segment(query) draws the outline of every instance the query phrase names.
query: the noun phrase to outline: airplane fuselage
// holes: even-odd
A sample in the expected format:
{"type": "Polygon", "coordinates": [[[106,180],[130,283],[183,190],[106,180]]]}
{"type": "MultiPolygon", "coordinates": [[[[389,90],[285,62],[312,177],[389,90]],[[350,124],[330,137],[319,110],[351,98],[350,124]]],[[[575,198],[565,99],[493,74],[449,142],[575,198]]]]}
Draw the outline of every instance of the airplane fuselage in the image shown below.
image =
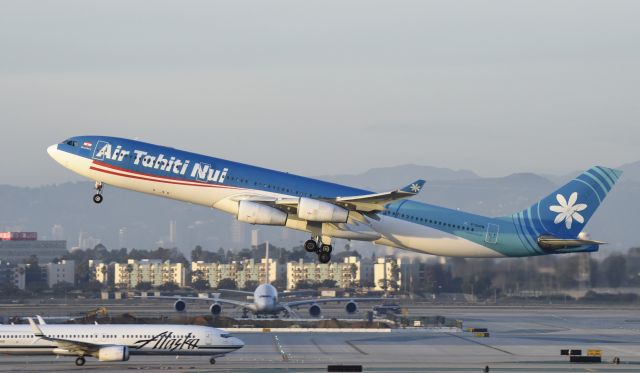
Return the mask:
{"type": "MultiPolygon", "coordinates": [[[[318,199],[357,196],[373,192],[360,189],[188,152],[166,147],[120,138],[92,136],[73,138],[48,148],[49,154],[66,168],[95,181],[117,187],[215,208],[234,215],[239,214],[239,202],[257,197],[276,200],[303,198],[318,199]]],[[[409,200],[399,200],[387,204],[377,219],[367,218],[367,223],[321,223],[304,220],[293,214],[287,215],[285,227],[328,237],[362,240],[422,253],[446,256],[473,257],[515,257],[548,254],[535,240],[544,233],[544,227],[540,228],[527,216],[514,215],[500,218],[492,218],[409,200]]],[[[598,248],[582,246],[576,249],[561,250],[555,252],[594,251],[598,248]]]]}
{"type": "MultiPolygon", "coordinates": [[[[217,356],[227,354],[240,348],[245,344],[240,340],[214,328],[191,325],[145,325],[137,324],[115,325],[91,325],[46,324],[39,326],[44,334],[51,337],[76,341],[104,345],[127,346],[130,355],[190,355],[217,356]]],[[[37,337],[29,325],[0,325],[0,353],[4,354],[25,355],[78,355],[72,351],[68,351],[54,342],[37,337]]]]}

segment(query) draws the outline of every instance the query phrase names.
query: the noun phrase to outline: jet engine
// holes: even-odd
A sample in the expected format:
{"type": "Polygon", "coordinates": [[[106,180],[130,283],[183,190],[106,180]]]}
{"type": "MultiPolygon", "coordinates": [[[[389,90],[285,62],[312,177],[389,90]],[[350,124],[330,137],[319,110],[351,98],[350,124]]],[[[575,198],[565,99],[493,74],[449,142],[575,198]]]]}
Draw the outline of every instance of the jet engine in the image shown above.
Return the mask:
{"type": "Polygon", "coordinates": [[[244,200],[239,202],[238,209],[237,220],[253,224],[270,225],[285,226],[287,219],[287,214],[281,210],[258,203],[244,200]]]}
{"type": "Polygon", "coordinates": [[[174,303],[174,309],[179,312],[182,312],[186,310],[186,302],[180,299],[174,303]]]}
{"type": "Polygon", "coordinates": [[[309,312],[310,316],[315,317],[319,317],[321,313],[321,309],[319,305],[318,304],[314,304],[309,307],[309,312]]]}
{"type": "Polygon", "coordinates": [[[111,362],[120,361],[125,361],[129,360],[129,348],[126,346],[122,346],[117,345],[111,346],[101,347],[98,351],[97,357],[99,361],[107,361],[111,362]]]}
{"type": "Polygon", "coordinates": [[[345,306],[345,310],[348,314],[352,314],[356,312],[358,308],[357,305],[357,303],[353,301],[349,301],[345,306]]]}
{"type": "Polygon", "coordinates": [[[222,306],[218,303],[213,303],[209,308],[209,310],[211,314],[216,316],[220,314],[222,310],[222,306]]]}
{"type": "Polygon", "coordinates": [[[330,203],[308,198],[301,197],[298,204],[298,209],[297,213],[299,218],[309,221],[338,223],[343,223],[347,222],[349,211],[343,208],[330,203]]]}

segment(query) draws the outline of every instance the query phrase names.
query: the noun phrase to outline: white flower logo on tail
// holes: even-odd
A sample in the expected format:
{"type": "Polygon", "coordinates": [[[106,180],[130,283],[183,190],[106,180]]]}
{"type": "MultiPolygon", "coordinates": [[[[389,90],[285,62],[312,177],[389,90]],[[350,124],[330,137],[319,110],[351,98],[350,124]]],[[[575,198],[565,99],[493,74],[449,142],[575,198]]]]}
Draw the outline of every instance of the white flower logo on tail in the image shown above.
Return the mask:
{"type": "Polygon", "coordinates": [[[564,221],[567,229],[571,229],[573,220],[574,220],[582,224],[584,223],[584,217],[578,212],[585,210],[588,206],[585,204],[576,204],[578,196],[578,192],[573,192],[567,201],[563,195],[557,194],[556,198],[559,204],[550,206],[548,210],[558,213],[558,214],[554,220],[555,225],[564,221]]]}

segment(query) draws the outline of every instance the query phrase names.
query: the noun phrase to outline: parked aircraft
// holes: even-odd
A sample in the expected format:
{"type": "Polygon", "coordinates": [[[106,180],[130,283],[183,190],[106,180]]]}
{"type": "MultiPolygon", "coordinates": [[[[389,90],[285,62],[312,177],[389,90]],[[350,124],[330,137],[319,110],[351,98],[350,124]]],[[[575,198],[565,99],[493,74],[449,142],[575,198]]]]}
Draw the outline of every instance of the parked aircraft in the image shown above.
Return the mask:
{"type": "Polygon", "coordinates": [[[210,364],[215,364],[215,358],[220,357],[243,347],[244,343],[239,339],[221,330],[209,327],[193,325],[101,324],[72,325],[68,324],[47,324],[39,317],[40,325],[36,324],[31,317],[28,325],[0,325],[0,353],[5,354],[30,356],[37,355],[76,356],[75,364],[81,366],[85,364],[85,358],[91,356],[101,361],[116,362],[129,360],[130,355],[189,355],[210,356],[210,364]]]}
{"type": "Polygon", "coordinates": [[[78,136],[49,147],[47,152],[64,167],[95,181],[94,203],[103,202],[104,184],[215,208],[232,214],[239,220],[248,223],[281,226],[307,232],[312,236],[304,245],[307,251],[316,252],[321,263],[330,262],[333,238],[367,241],[417,252],[454,257],[518,257],[565,253],[597,251],[603,242],[590,239],[582,230],[621,175],[621,171],[599,166],[591,168],[531,206],[507,216],[490,217],[408,200],[423,189],[425,180],[418,180],[396,190],[378,193],[221,159],[128,139],[102,136],[78,136]]]}
{"type": "MultiPolygon", "coordinates": [[[[204,301],[212,303],[209,309],[212,315],[218,315],[222,312],[222,308],[224,304],[242,308],[245,315],[250,312],[257,316],[264,315],[277,316],[282,313],[284,313],[290,316],[295,314],[294,308],[305,306],[309,306],[308,311],[310,316],[317,317],[321,316],[321,304],[326,303],[345,303],[345,311],[350,314],[355,313],[358,309],[358,302],[375,302],[388,300],[391,298],[357,297],[352,297],[338,298],[334,297],[328,298],[314,298],[281,302],[278,297],[278,291],[269,281],[269,245],[267,241],[266,248],[265,275],[264,282],[261,284],[252,292],[238,290],[222,289],[222,291],[231,292],[247,296],[252,294],[253,298],[253,302],[240,301],[217,297],[194,297],[172,296],[150,296],[145,298],[168,299],[176,300],[174,304],[174,310],[181,312],[186,311],[186,301],[204,301]]],[[[285,294],[292,295],[307,293],[307,291],[291,291],[285,294]]]]}

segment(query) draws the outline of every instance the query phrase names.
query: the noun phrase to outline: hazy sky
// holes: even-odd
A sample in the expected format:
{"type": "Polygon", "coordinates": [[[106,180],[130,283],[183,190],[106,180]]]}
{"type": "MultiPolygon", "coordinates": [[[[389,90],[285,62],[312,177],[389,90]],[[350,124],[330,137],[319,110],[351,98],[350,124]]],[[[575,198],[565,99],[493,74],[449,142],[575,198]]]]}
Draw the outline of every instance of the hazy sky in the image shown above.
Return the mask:
{"type": "Polygon", "coordinates": [[[410,163],[469,169],[488,176],[530,171],[561,174],[599,164],[615,166],[639,160],[640,104],[640,1],[342,1],[113,1],[4,1],[0,2],[0,122],[3,138],[0,154],[1,184],[36,185],[77,179],[47,157],[46,146],[74,135],[99,134],[129,137],[307,175],[361,172],[373,167],[410,163]]]}

